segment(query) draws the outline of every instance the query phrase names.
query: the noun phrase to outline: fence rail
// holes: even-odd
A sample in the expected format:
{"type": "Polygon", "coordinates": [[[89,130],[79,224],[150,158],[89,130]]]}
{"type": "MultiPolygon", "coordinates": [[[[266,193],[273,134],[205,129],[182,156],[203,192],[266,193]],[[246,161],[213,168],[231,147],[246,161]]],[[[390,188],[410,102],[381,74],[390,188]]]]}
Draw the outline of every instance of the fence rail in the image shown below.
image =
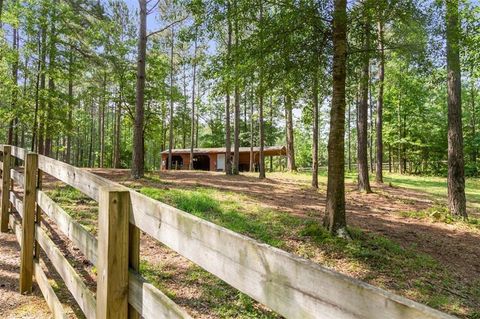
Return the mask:
{"type": "Polygon", "coordinates": [[[188,314],[159,290],[149,283],[138,273],[139,257],[140,230],[157,240],[249,296],[287,318],[454,318],[446,314],[327,269],[319,265],[246,237],[145,196],[135,191],[81,169],[44,156],[6,145],[0,145],[3,156],[0,165],[2,171],[1,222],[3,232],[8,230],[4,225],[9,226],[15,233],[22,249],[21,257],[20,288],[22,293],[30,291],[34,276],[55,318],[65,318],[65,313],[40,264],[40,249],[44,251],[48,259],[58,272],[87,318],[190,318],[188,314]],[[75,188],[99,203],[98,238],[91,234],[69,215],[41,189],[41,180],[45,173],[75,188]],[[41,219],[43,215],[48,216],[62,233],[97,267],[97,291],[94,295],[42,227],[41,219]],[[12,167],[13,158],[23,162],[23,173],[12,167]],[[23,194],[23,199],[14,191],[15,185],[23,194]],[[18,216],[9,211],[10,205],[17,211],[18,216]]]}

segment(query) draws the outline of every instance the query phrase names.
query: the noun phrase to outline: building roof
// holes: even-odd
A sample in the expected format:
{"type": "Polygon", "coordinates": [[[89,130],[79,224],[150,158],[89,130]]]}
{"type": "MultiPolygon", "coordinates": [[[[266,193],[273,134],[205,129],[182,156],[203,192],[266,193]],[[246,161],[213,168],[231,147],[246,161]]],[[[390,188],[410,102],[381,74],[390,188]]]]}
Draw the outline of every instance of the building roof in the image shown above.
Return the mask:
{"type": "MultiPolygon", "coordinates": [[[[194,154],[203,154],[222,153],[226,153],[226,148],[224,147],[222,148],[194,148],[194,154]]],[[[286,146],[264,146],[264,152],[277,152],[281,154],[285,154],[286,150],[286,146]]],[[[186,149],[172,149],[172,154],[181,154],[190,153],[190,148],[186,149]]],[[[240,153],[246,153],[250,152],[250,147],[240,147],[239,150],[240,153]]],[[[253,152],[259,152],[260,148],[258,147],[253,147],[253,152]]],[[[161,153],[164,154],[168,154],[170,151],[166,150],[161,153]]],[[[234,150],[232,145],[231,151],[233,155],[234,150]]]]}

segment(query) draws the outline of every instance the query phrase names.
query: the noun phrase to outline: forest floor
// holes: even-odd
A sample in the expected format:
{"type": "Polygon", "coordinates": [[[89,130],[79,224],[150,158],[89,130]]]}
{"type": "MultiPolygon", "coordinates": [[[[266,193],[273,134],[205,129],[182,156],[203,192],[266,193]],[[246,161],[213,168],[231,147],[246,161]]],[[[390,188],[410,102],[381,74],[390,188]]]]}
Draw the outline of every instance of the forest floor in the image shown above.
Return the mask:
{"type": "MultiPolygon", "coordinates": [[[[127,170],[108,170],[92,169],[94,173],[121,183],[155,199],[160,200],[205,219],[274,246],[309,259],[340,272],[463,318],[480,319],[480,204],[480,181],[475,179],[467,180],[467,195],[471,219],[467,222],[450,219],[445,206],[446,184],[443,178],[394,175],[386,175],[384,185],[373,184],[373,194],[360,194],[355,189],[353,174],[346,177],[347,217],[353,240],[347,241],[332,237],[319,226],[324,210],[326,190],[326,177],[321,173],[319,191],[310,187],[310,175],[301,173],[269,173],[267,180],[259,181],[255,174],[246,173],[239,176],[226,176],[222,173],[182,171],[151,173],[145,179],[132,181],[127,170]]],[[[142,234],[141,257],[141,273],[196,318],[281,318],[274,313],[149,237],[142,234]]],[[[61,183],[52,181],[45,186],[51,196],[90,231],[95,234],[97,209],[95,202],[61,183]]],[[[66,244],[75,265],[84,266],[90,287],[94,289],[95,270],[71,247],[66,244]]],[[[71,298],[62,292],[67,304],[71,298]]]]}

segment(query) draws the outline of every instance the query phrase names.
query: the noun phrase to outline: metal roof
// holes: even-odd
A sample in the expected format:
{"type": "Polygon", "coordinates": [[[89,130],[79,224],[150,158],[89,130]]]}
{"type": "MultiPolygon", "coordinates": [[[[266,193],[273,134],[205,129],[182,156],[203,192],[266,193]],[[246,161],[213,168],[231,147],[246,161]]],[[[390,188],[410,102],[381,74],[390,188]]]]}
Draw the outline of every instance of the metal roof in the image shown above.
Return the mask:
{"type": "MultiPolygon", "coordinates": [[[[220,148],[194,148],[194,154],[200,154],[221,153],[226,153],[226,147],[222,147],[220,148]]],[[[286,146],[264,146],[264,152],[274,152],[276,151],[281,153],[286,151],[286,146]]],[[[172,154],[179,154],[190,153],[190,148],[186,149],[172,149],[172,154]]],[[[250,152],[250,147],[240,147],[239,150],[240,153],[246,153],[250,152]]],[[[259,152],[260,147],[253,147],[253,152],[259,152]]],[[[160,154],[168,154],[169,152],[167,149],[160,154]]],[[[232,145],[231,151],[233,154],[234,149],[232,145]]]]}

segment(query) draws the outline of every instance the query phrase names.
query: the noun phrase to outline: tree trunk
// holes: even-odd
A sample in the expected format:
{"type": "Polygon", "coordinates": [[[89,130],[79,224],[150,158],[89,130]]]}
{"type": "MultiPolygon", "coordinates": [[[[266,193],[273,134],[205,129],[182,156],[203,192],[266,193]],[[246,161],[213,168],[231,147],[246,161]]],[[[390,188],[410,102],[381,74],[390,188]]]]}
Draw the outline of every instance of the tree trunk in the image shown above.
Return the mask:
{"type": "Polygon", "coordinates": [[[285,98],[286,120],[287,147],[287,167],[288,171],[296,171],[295,156],[294,142],[293,121],[293,105],[292,99],[290,94],[287,94],[285,98]]]}
{"type": "MultiPolygon", "coordinates": [[[[11,106],[13,111],[16,112],[18,93],[18,39],[19,37],[17,28],[13,28],[13,36],[12,47],[15,52],[16,50],[15,58],[12,64],[12,72],[13,84],[12,97],[11,106]]],[[[18,121],[15,114],[15,118],[10,121],[8,133],[8,144],[11,145],[16,144],[14,145],[18,146],[16,141],[14,141],[14,136],[16,129],[16,123],[18,121]]]]}
{"type": "Polygon", "coordinates": [[[173,130],[174,122],[173,124],[174,107],[173,94],[173,90],[174,82],[173,84],[174,74],[174,26],[172,26],[171,33],[171,37],[170,60],[170,98],[169,96],[170,102],[170,108],[169,117],[170,121],[169,130],[169,140],[168,161],[167,163],[169,171],[173,169],[172,164],[172,150],[174,146],[173,143],[173,130]]]}
{"type": "Polygon", "coordinates": [[[49,67],[48,89],[49,99],[47,105],[46,115],[45,134],[45,145],[44,152],[46,156],[51,156],[52,148],[52,133],[53,129],[52,128],[55,109],[54,111],[53,97],[55,96],[56,85],[55,87],[55,79],[53,75],[55,74],[56,62],[56,54],[57,56],[56,47],[56,26],[55,22],[57,13],[55,8],[56,0],[55,0],[51,19],[51,23],[49,55],[49,67]]]}
{"type": "MultiPolygon", "coordinates": [[[[238,74],[235,74],[234,97],[235,98],[234,105],[234,150],[232,172],[233,175],[239,175],[239,155],[240,141],[239,137],[240,133],[240,112],[241,114],[240,105],[240,94],[238,74]]],[[[237,49],[239,44],[238,22],[238,18],[236,16],[235,21],[234,29],[235,35],[235,49],[237,49]]],[[[234,67],[236,71],[238,67],[238,54],[235,54],[234,59],[235,62],[234,67]]],[[[236,0],[234,3],[235,7],[235,12],[237,12],[236,0]]]]}
{"type": "Polygon", "coordinates": [[[107,76],[106,71],[104,71],[103,82],[103,94],[100,112],[99,131],[100,153],[99,167],[103,168],[105,164],[105,111],[107,103],[106,97],[107,91],[106,87],[107,85],[107,76]]]}
{"type": "Polygon", "coordinates": [[[189,170],[193,170],[194,166],[193,165],[194,147],[195,143],[195,90],[196,72],[196,68],[197,62],[196,64],[197,52],[197,34],[195,37],[194,51],[193,68],[192,98],[191,101],[192,105],[191,124],[191,136],[190,155],[189,170]]]}
{"type": "Polygon", "coordinates": [[[254,144],[254,110],[253,93],[250,98],[250,146],[249,169],[250,173],[255,171],[254,164],[254,150],[253,152],[254,144]]]}
{"type": "MultiPolygon", "coordinates": [[[[473,68],[472,66],[471,75],[471,86],[470,90],[471,108],[471,116],[470,120],[471,130],[472,137],[475,138],[476,136],[476,114],[475,93],[475,83],[473,79],[474,73],[473,68]]],[[[475,169],[475,174],[477,174],[477,153],[478,153],[476,145],[475,144],[472,148],[471,159],[474,165],[475,169]]]]}
{"type": "Polygon", "coordinates": [[[370,56],[369,52],[370,48],[370,39],[369,20],[367,15],[364,22],[363,45],[364,51],[362,63],[362,71],[360,83],[360,101],[358,109],[358,132],[357,136],[358,142],[357,156],[358,168],[358,190],[362,192],[370,193],[371,191],[369,180],[368,153],[368,127],[367,129],[368,121],[368,108],[369,68],[370,56]]]}
{"type": "Polygon", "coordinates": [[[318,119],[319,114],[318,91],[318,79],[315,73],[313,81],[312,97],[313,111],[313,129],[312,133],[313,137],[312,167],[312,187],[318,188],[318,139],[319,131],[318,124],[319,126],[318,119]]]}
{"type": "MultiPolygon", "coordinates": [[[[71,163],[71,152],[72,136],[73,124],[72,120],[73,112],[73,59],[73,54],[74,53],[70,52],[69,61],[68,85],[68,113],[67,117],[68,125],[66,152],[66,156],[65,159],[66,163],[71,163]]],[[[73,50],[73,48],[70,49],[73,50]]]]}
{"type": "Polygon", "coordinates": [[[266,178],[265,171],[264,145],[264,141],[265,137],[264,128],[263,103],[264,101],[263,93],[260,93],[259,100],[259,137],[260,141],[259,156],[259,178],[262,179],[266,178]]]}
{"type": "MultiPolygon", "coordinates": [[[[264,145],[265,134],[264,129],[264,120],[263,107],[264,99],[263,76],[263,59],[261,59],[259,74],[259,145],[259,179],[266,179],[265,170],[264,145]]],[[[263,0],[260,0],[260,14],[259,18],[260,30],[261,45],[262,49],[264,44],[263,37],[263,0]]]]}
{"type": "Polygon", "coordinates": [[[467,218],[465,190],[463,147],[462,119],[461,96],[461,76],[459,48],[460,32],[458,5],[458,0],[446,0],[447,60],[447,76],[448,98],[448,201],[450,214],[467,218]]]}
{"type": "MultiPolygon", "coordinates": [[[[32,130],[32,138],[30,151],[34,152],[38,152],[37,137],[39,108],[40,90],[40,74],[42,70],[42,57],[41,59],[42,51],[42,46],[40,38],[38,44],[38,51],[39,57],[37,65],[37,71],[35,87],[35,99],[34,120],[32,130]]],[[[40,31],[41,37],[43,37],[43,30],[40,31]]]]}
{"type": "Polygon", "coordinates": [[[351,105],[349,102],[348,106],[347,127],[348,149],[348,171],[350,172],[352,171],[352,167],[351,148],[351,105]]]}
{"type": "Polygon", "coordinates": [[[47,31],[45,27],[41,31],[42,35],[41,36],[41,63],[40,86],[40,93],[41,91],[39,102],[39,116],[38,135],[37,140],[38,140],[37,144],[38,154],[45,155],[44,148],[44,126],[45,128],[44,121],[45,99],[43,93],[45,89],[46,85],[46,67],[47,45],[47,31]]]}
{"type": "Polygon", "coordinates": [[[146,31],[147,9],[147,0],[139,0],[139,17],[140,15],[139,23],[138,46],[137,70],[136,83],[136,100],[134,124],[133,144],[132,161],[132,167],[131,174],[134,179],[138,179],[144,177],[144,97],[146,69],[146,54],[147,36],[146,31]]]}
{"type": "MultiPolygon", "coordinates": [[[[226,135],[225,140],[226,151],[225,160],[225,171],[226,175],[232,175],[231,146],[231,130],[230,107],[230,79],[227,75],[226,86],[225,114],[226,135]]],[[[228,17],[228,29],[227,52],[227,67],[231,67],[230,66],[232,39],[232,28],[231,19],[232,18],[228,17]]],[[[227,12],[230,12],[229,5],[229,1],[227,1],[227,12]]]]}
{"type": "Polygon", "coordinates": [[[184,101],[183,105],[182,124],[182,148],[185,149],[186,147],[187,127],[185,117],[187,114],[187,103],[188,105],[187,97],[187,93],[186,72],[186,63],[184,63],[183,68],[183,89],[184,101]]]}
{"type": "Polygon", "coordinates": [[[383,100],[384,86],[385,62],[384,43],[384,39],[383,22],[379,20],[378,25],[378,46],[380,57],[379,55],[378,78],[378,93],[377,106],[376,129],[376,183],[383,183],[383,117],[383,100]]]}
{"type": "Polygon", "coordinates": [[[332,234],[342,236],[347,236],[346,231],[345,200],[345,192],[344,177],[345,179],[344,154],[345,105],[346,54],[347,48],[346,30],[347,26],[346,0],[334,0],[333,25],[333,78],[332,101],[329,138],[328,147],[328,174],[326,208],[326,214],[324,220],[324,224],[332,234]]]}
{"type": "Polygon", "coordinates": [[[116,108],[115,121],[115,128],[116,126],[115,134],[114,159],[114,167],[116,168],[120,168],[121,166],[121,122],[122,104],[122,100],[123,96],[122,93],[123,87],[120,83],[119,88],[119,98],[118,103],[116,108]]]}

